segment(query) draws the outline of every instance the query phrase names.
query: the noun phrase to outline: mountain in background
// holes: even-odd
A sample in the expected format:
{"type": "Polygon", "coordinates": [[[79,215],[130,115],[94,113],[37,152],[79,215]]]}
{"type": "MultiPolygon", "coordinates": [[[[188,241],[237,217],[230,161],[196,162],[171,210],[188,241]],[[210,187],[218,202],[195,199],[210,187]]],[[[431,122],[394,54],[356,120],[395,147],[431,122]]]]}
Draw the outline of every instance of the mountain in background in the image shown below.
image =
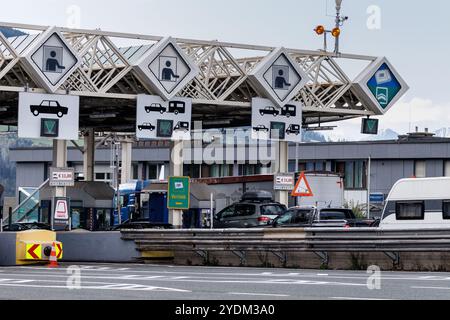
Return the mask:
{"type": "Polygon", "coordinates": [[[27,34],[23,32],[22,31],[10,28],[0,27],[0,32],[6,37],[14,37],[19,36],[27,34]]]}
{"type": "Polygon", "coordinates": [[[378,135],[374,136],[372,136],[372,138],[366,139],[364,140],[370,141],[374,141],[393,140],[398,140],[398,138],[399,134],[393,130],[391,129],[384,129],[386,130],[381,130],[378,135]]]}

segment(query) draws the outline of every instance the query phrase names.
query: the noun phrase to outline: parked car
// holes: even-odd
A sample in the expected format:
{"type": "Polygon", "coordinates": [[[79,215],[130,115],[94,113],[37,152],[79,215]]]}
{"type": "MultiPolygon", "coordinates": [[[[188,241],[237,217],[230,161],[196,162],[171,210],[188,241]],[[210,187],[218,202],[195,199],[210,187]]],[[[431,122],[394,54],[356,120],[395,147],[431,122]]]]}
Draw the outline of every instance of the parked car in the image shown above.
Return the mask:
{"type": "Polygon", "coordinates": [[[185,106],[185,102],[179,101],[170,101],[169,104],[169,113],[173,113],[176,115],[180,114],[184,114],[186,109],[185,106]]]}
{"type": "Polygon", "coordinates": [[[280,111],[277,110],[273,107],[267,107],[263,109],[260,109],[260,112],[261,116],[268,115],[273,115],[275,117],[279,115],[280,115],[280,111]]]}
{"type": "Polygon", "coordinates": [[[154,112],[158,112],[162,114],[164,114],[167,110],[167,108],[163,107],[161,104],[157,103],[153,103],[149,106],[147,106],[146,105],[145,110],[147,113],[154,112]]]}
{"type": "Polygon", "coordinates": [[[143,130],[148,130],[153,131],[157,128],[156,127],[149,123],[143,123],[143,124],[138,126],[138,130],[142,131],[143,130]]]}
{"type": "Polygon", "coordinates": [[[221,211],[214,216],[214,228],[218,228],[222,229],[227,228],[245,228],[264,227],[279,216],[281,214],[287,210],[286,206],[274,201],[271,193],[263,191],[257,192],[248,192],[243,196],[241,201],[230,206],[221,211]]]}
{"type": "Polygon", "coordinates": [[[8,232],[17,232],[31,230],[51,230],[51,226],[48,224],[36,222],[32,223],[14,223],[10,225],[6,224],[8,225],[3,226],[3,231],[8,232]]]}
{"type": "Polygon", "coordinates": [[[30,109],[34,116],[39,116],[39,114],[54,114],[58,116],[60,118],[64,117],[63,116],[68,114],[68,108],[66,107],[61,106],[59,102],[54,100],[44,100],[38,105],[32,105],[31,104],[30,109]]]}
{"type": "Polygon", "coordinates": [[[289,136],[290,134],[299,135],[301,133],[301,129],[300,125],[290,125],[286,131],[286,132],[289,136]]]}
{"type": "Polygon", "coordinates": [[[119,225],[113,227],[110,229],[114,231],[125,230],[133,230],[152,229],[173,229],[173,225],[169,224],[156,223],[152,223],[147,220],[135,220],[133,221],[127,221],[119,225]]]}
{"type": "Polygon", "coordinates": [[[266,126],[262,125],[257,125],[259,126],[253,127],[254,132],[255,131],[258,132],[269,132],[269,130],[266,126]]]}
{"type": "Polygon", "coordinates": [[[174,129],[174,130],[178,130],[188,132],[189,130],[189,122],[178,122],[174,129]]]}
{"type": "Polygon", "coordinates": [[[337,208],[328,208],[318,209],[317,207],[309,206],[303,207],[295,207],[291,208],[274,220],[271,226],[278,228],[295,227],[312,228],[310,227],[321,228],[327,227],[341,228],[348,227],[346,228],[359,227],[370,227],[374,224],[375,220],[365,220],[357,219],[352,210],[351,209],[337,208]]]}

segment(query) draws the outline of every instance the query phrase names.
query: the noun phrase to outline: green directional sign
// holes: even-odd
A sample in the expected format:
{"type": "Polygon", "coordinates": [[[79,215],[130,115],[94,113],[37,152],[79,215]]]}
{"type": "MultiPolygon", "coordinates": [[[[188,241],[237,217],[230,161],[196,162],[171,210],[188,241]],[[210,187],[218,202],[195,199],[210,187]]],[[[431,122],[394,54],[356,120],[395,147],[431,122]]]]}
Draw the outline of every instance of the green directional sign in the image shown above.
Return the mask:
{"type": "Polygon", "coordinates": [[[168,196],[168,208],[176,210],[186,210],[190,209],[190,177],[169,177],[168,196]]]}
{"type": "Polygon", "coordinates": [[[361,133],[363,134],[376,135],[378,134],[379,120],[377,119],[363,119],[362,122],[362,128],[361,133]]]}
{"type": "Polygon", "coordinates": [[[57,119],[47,119],[43,118],[42,120],[41,118],[41,137],[50,137],[57,138],[59,134],[59,120],[57,119]]]}

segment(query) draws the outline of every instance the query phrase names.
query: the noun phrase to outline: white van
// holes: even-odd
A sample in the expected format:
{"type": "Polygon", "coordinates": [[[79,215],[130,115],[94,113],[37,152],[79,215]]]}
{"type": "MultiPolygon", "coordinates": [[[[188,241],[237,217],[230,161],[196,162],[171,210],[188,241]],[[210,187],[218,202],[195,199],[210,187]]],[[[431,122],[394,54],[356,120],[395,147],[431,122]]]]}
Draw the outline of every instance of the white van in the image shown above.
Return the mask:
{"type": "Polygon", "coordinates": [[[393,187],[387,199],[387,201],[380,224],[380,229],[426,229],[439,228],[443,229],[450,228],[450,178],[425,178],[421,179],[413,178],[398,181],[393,187]]]}

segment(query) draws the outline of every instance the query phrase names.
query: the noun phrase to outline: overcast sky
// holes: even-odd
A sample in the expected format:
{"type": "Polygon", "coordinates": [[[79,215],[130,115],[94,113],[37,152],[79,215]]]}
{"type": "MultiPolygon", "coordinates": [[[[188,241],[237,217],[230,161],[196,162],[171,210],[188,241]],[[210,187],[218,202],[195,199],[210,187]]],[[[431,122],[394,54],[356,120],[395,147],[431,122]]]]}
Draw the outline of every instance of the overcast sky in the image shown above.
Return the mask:
{"type": "MultiPolygon", "coordinates": [[[[15,0],[4,4],[0,13],[0,20],[10,22],[65,26],[73,21],[71,6],[76,5],[80,10],[80,27],[115,31],[210,40],[216,40],[306,49],[319,49],[323,41],[312,30],[318,24],[333,25],[333,18],[326,16],[326,0],[234,0],[221,1],[213,0],[71,0],[15,0]]],[[[450,94],[448,76],[450,72],[450,44],[448,40],[450,33],[450,2],[445,0],[429,0],[425,2],[402,0],[343,0],[343,13],[351,18],[342,29],[342,52],[383,56],[387,56],[412,88],[408,93],[381,121],[381,129],[389,127],[401,133],[406,133],[411,126],[429,127],[432,131],[442,127],[450,127],[450,94]],[[376,5],[381,11],[381,24],[379,29],[368,29],[367,22],[373,16],[366,11],[376,5]]],[[[333,135],[359,139],[360,120],[343,123],[333,135]]],[[[332,14],[335,0],[328,0],[328,14],[332,14]]]]}

